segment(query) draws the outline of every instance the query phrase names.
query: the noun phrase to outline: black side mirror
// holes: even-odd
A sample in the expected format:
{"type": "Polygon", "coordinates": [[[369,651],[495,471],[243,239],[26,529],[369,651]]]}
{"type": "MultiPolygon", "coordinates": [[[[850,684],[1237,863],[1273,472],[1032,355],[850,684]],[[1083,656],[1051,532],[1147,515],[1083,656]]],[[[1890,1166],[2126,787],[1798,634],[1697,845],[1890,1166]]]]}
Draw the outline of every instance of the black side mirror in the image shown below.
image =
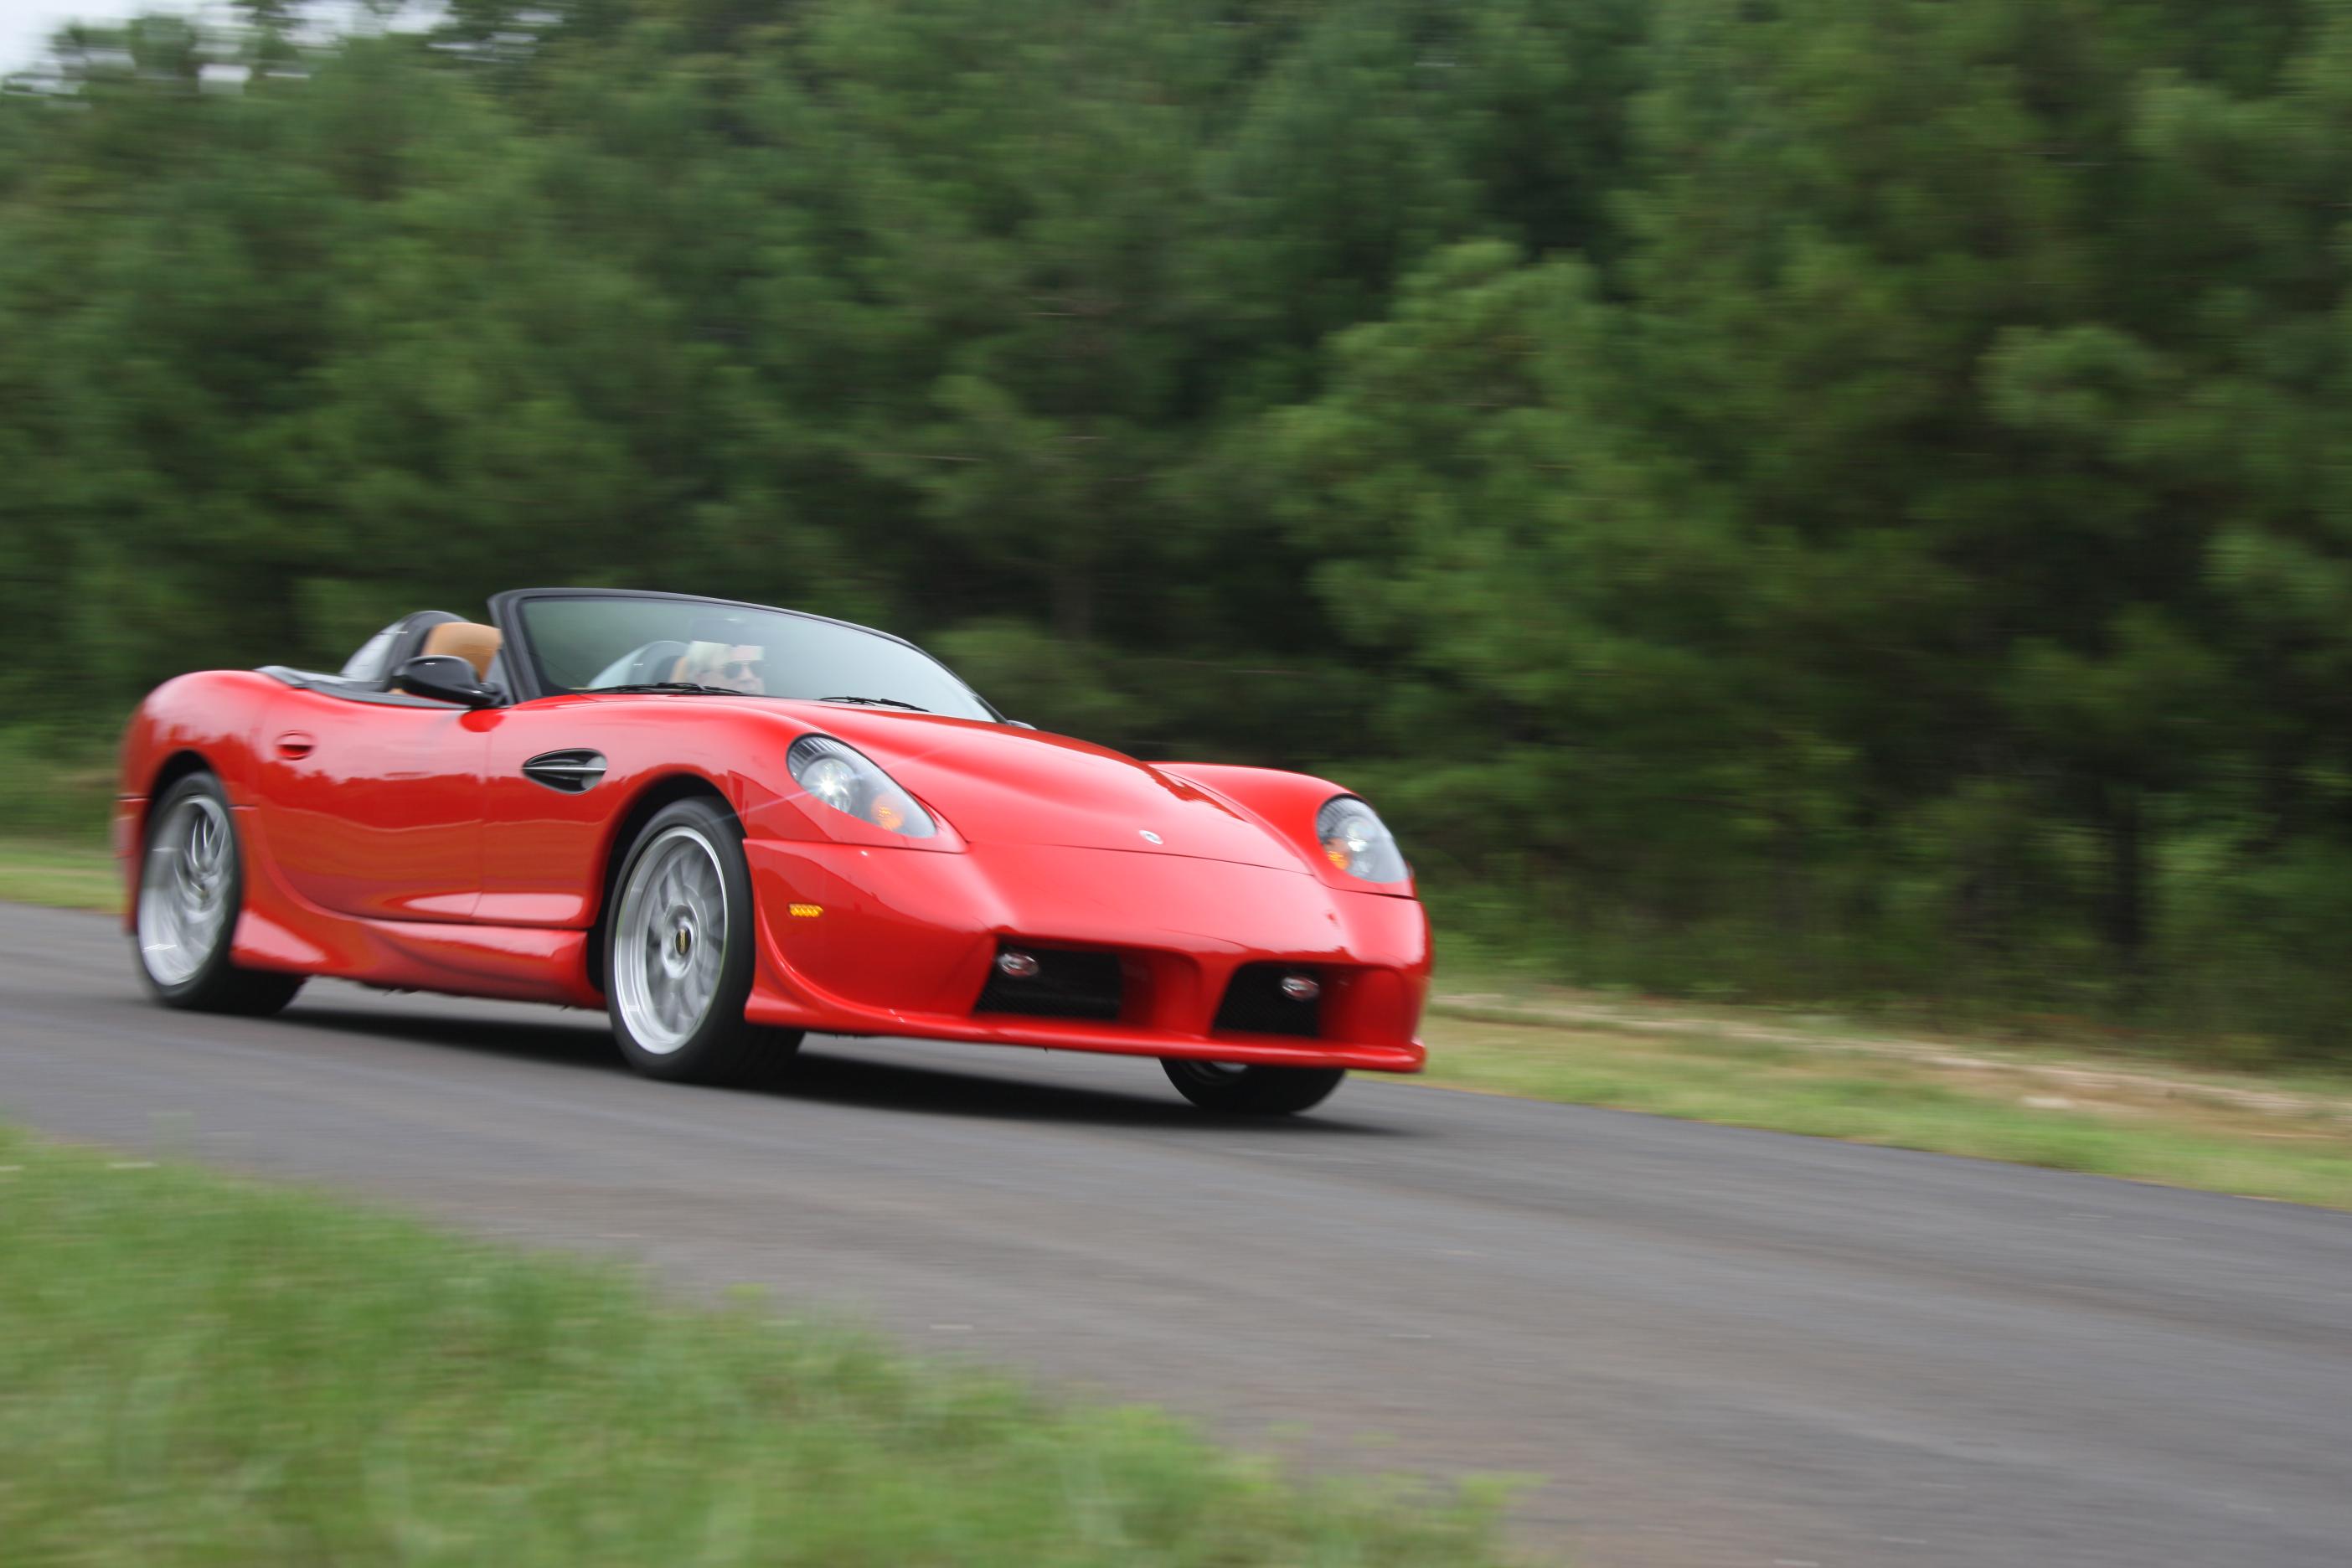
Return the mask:
{"type": "Polygon", "coordinates": [[[476,709],[494,705],[501,700],[499,690],[478,680],[473,666],[466,659],[450,655],[414,657],[400,667],[393,682],[395,690],[476,709]]]}

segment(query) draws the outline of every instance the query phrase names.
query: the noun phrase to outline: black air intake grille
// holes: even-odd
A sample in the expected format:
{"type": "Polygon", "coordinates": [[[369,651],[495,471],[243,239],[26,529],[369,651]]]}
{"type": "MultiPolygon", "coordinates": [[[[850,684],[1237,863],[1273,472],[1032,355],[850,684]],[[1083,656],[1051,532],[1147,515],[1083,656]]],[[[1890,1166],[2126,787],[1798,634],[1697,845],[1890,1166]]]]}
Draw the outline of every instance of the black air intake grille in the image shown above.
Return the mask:
{"type": "Polygon", "coordinates": [[[1234,973],[1212,1027],[1217,1031],[1280,1035],[1311,1037],[1320,1035],[1320,998],[1297,1001],[1283,994],[1282,983],[1286,976],[1311,972],[1283,964],[1255,963],[1242,966],[1234,973]]]}
{"type": "Polygon", "coordinates": [[[1038,961],[1037,973],[1026,978],[1013,979],[994,969],[973,1011],[980,1013],[1002,1013],[1049,1017],[1114,1020],[1119,1016],[1122,1001],[1121,969],[1118,955],[1110,952],[1049,949],[1006,943],[1000,951],[1024,952],[1038,961]]]}

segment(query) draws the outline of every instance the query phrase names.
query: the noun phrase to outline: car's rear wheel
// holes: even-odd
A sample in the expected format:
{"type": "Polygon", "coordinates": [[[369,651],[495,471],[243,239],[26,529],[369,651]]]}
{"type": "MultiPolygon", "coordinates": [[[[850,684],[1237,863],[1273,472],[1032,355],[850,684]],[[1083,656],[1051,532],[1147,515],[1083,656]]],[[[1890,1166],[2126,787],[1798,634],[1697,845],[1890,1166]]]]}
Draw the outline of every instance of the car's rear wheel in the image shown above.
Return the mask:
{"type": "Polygon", "coordinates": [[[1244,1065],[1171,1058],[1162,1059],[1163,1068],[1174,1087],[1195,1105],[1215,1111],[1263,1115],[1291,1114],[1310,1109],[1329,1096],[1346,1076],[1344,1069],[1297,1068],[1244,1065]]]}
{"type": "Polygon", "coordinates": [[[697,798],[675,802],[650,819],[627,852],[604,938],[608,1008],[618,1046],[632,1066],[651,1077],[677,1081],[735,1082],[798,1047],[800,1035],[750,1026],[742,1016],[754,977],[755,930],[750,877],[739,830],[731,816],[716,802],[697,798]]]}
{"type": "Polygon", "coordinates": [[[242,969],[230,961],[231,945],[243,902],[243,857],[229,802],[218,780],[207,772],[186,775],[164,793],[149,815],[134,911],[134,934],[142,974],[158,1000],[174,1008],[258,1016],[280,1011],[302,986],[303,975],[242,969]]]}

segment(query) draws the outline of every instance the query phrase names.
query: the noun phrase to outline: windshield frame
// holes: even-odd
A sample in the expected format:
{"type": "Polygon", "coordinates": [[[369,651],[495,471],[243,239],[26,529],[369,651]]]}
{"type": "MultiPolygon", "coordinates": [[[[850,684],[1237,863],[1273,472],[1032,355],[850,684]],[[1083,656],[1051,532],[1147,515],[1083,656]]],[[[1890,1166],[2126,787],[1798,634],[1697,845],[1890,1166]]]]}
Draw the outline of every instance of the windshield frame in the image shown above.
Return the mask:
{"type": "MultiPolygon", "coordinates": [[[[593,691],[547,683],[532,648],[523,607],[530,602],[547,599],[603,599],[659,601],[761,611],[830,625],[897,643],[931,662],[963,689],[998,723],[1008,722],[1001,710],[943,662],[904,637],[861,624],[776,605],[704,595],[650,590],[569,587],[508,590],[492,596],[488,605],[492,624],[501,634],[513,700],[520,703],[546,696],[594,695],[593,691]]],[[[817,702],[820,699],[739,694],[754,700],[817,702]]],[[[862,710],[876,712],[911,712],[908,709],[877,708],[862,710]]]]}

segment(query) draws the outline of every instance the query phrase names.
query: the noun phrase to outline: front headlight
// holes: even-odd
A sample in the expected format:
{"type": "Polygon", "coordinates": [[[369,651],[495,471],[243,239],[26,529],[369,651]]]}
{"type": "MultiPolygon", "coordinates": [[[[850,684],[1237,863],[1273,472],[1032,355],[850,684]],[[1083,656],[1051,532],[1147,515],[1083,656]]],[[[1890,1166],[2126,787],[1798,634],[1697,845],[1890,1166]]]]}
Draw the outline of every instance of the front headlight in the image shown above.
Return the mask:
{"type": "Polygon", "coordinates": [[[936,832],[935,823],[909,795],[877,764],[846,744],[825,735],[807,735],[795,742],[787,752],[787,767],[793,778],[812,798],[877,827],[910,837],[931,837],[936,832]]]}
{"type": "Polygon", "coordinates": [[[1406,880],[1411,874],[1389,830],[1368,805],[1357,796],[1336,796],[1318,812],[1317,837],[1328,860],[1337,868],[1351,876],[1375,883],[1394,883],[1406,880]]]}

